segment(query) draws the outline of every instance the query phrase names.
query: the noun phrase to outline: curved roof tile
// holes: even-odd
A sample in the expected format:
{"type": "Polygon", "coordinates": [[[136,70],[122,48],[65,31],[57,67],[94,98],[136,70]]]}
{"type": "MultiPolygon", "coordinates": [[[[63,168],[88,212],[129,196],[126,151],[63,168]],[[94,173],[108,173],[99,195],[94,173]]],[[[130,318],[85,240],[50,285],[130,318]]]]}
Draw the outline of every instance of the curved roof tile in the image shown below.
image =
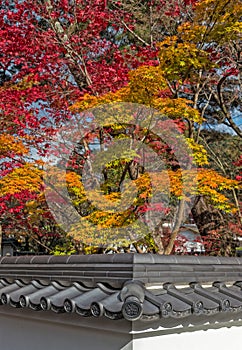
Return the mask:
{"type": "Polygon", "coordinates": [[[114,320],[124,318],[129,321],[144,320],[148,321],[166,318],[183,318],[192,315],[212,315],[221,313],[238,312],[242,310],[242,260],[235,258],[190,257],[178,256],[166,256],[127,254],[121,254],[112,256],[97,255],[91,256],[0,258],[0,304],[18,308],[29,308],[36,311],[40,310],[61,313],[75,313],[84,317],[106,317],[114,320]]]}

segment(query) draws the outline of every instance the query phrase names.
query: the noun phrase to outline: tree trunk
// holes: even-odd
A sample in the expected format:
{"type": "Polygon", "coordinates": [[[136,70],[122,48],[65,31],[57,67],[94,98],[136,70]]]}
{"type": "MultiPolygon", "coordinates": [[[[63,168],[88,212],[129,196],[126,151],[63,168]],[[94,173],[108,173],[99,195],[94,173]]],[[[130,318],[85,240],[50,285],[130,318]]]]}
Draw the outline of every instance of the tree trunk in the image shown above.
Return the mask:
{"type": "Polygon", "coordinates": [[[184,218],[185,203],[185,199],[181,199],[178,208],[178,212],[177,212],[175,224],[172,230],[169,242],[166,248],[165,249],[164,254],[169,255],[170,255],[173,249],[174,243],[178,233],[179,233],[179,230],[184,218]]]}

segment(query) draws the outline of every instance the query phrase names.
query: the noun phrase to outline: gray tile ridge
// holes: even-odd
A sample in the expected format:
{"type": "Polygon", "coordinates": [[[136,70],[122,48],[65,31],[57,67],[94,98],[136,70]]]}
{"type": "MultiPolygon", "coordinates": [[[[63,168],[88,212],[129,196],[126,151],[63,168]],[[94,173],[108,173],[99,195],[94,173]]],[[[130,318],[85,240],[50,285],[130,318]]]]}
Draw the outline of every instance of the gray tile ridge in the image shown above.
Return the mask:
{"type": "Polygon", "coordinates": [[[34,279],[46,281],[55,280],[61,282],[82,282],[87,284],[91,287],[95,286],[98,282],[106,283],[114,287],[118,288],[126,281],[131,279],[135,280],[139,280],[143,283],[155,284],[168,282],[173,283],[188,283],[196,281],[200,283],[219,281],[242,281],[242,259],[230,257],[192,256],[141,254],[134,253],[126,254],[122,254],[104,255],[106,254],[86,255],[56,256],[34,256],[4,257],[0,258],[0,278],[4,278],[34,279]]]}
{"type": "Polygon", "coordinates": [[[191,255],[193,256],[183,255],[172,255],[150,254],[140,254],[134,253],[134,264],[141,264],[143,263],[148,264],[188,264],[192,265],[197,264],[211,265],[209,264],[218,265],[224,265],[222,264],[231,265],[242,265],[242,259],[238,257],[226,257],[204,256],[197,256],[191,255]]]}
{"type": "Polygon", "coordinates": [[[169,264],[212,265],[242,265],[242,259],[238,257],[226,257],[204,256],[173,255],[164,255],[147,253],[143,254],[133,253],[121,253],[119,254],[100,254],[55,256],[30,256],[8,257],[0,257],[0,265],[11,264],[19,265],[20,264],[26,264],[30,265],[35,264],[46,264],[50,265],[61,264],[107,264],[109,263],[120,264],[169,264]]]}
{"type": "Polygon", "coordinates": [[[29,264],[27,265],[36,264],[82,264],[87,263],[94,264],[101,263],[99,264],[106,263],[113,263],[122,264],[133,263],[134,259],[134,253],[127,254],[123,254],[101,254],[79,255],[51,256],[29,256],[9,257],[3,256],[5,257],[0,257],[0,265],[11,264],[29,264]]]}

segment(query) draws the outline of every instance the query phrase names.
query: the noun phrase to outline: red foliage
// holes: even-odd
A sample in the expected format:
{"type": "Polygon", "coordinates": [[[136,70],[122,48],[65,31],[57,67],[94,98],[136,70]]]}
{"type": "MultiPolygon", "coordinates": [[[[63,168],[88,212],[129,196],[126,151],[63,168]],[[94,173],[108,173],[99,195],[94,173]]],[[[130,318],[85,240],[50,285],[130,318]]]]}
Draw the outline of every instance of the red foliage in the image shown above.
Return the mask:
{"type": "Polygon", "coordinates": [[[239,181],[241,181],[242,179],[242,155],[240,155],[240,158],[235,162],[234,163],[235,166],[239,168],[239,175],[236,176],[236,180],[239,181]]]}

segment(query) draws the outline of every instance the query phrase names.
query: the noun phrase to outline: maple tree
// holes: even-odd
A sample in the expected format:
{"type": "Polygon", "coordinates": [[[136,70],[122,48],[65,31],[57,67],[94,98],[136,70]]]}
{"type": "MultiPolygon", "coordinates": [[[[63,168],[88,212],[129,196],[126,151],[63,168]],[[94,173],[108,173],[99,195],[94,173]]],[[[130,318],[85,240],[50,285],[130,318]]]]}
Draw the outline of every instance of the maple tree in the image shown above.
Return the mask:
{"type": "Polygon", "coordinates": [[[0,153],[2,164],[2,170],[0,182],[0,204],[1,226],[4,236],[15,237],[20,243],[18,248],[21,254],[22,249],[28,252],[49,253],[53,251],[55,245],[58,244],[59,249],[73,249],[70,251],[76,251],[75,242],[70,239],[66,238],[65,234],[58,226],[53,218],[49,209],[46,203],[43,191],[43,171],[41,167],[42,162],[38,161],[27,162],[27,157],[29,153],[25,146],[21,142],[10,135],[1,135],[0,153]]]}
{"type": "MultiPolygon", "coordinates": [[[[101,189],[102,194],[101,198],[95,189],[91,198],[89,190],[88,199],[82,186],[81,199],[81,206],[91,199],[90,213],[84,214],[85,224],[78,225],[74,229],[74,234],[79,235],[81,239],[88,240],[90,244],[93,241],[100,243],[103,239],[103,235],[99,241],[95,240],[95,228],[92,236],[92,226],[87,224],[87,220],[90,222],[100,226],[103,230],[108,227],[121,226],[131,223],[140,214],[144,216],[154,209],[144,202],[141,199],[147,199],[152,191],[150,187],[150,180],[151,174],[146,175],[141,169],[137,172],[137,163],[132,161],[132,152],[129,158],[126,154],[121,164],[115,161],[116,165],[108,165],[104,170],[104,174],[105,182],[101,189]],[[110,173],[109,166],[113,172],[118,166],[119,177],[123,180],[128,176],[133,180],[137,187],[142,189],[139,195],[140,200],[136,199],[136,205],[130,208],[126,212],[115,214],[111,212],[96,210],[95,205],[100,207],[100,201],[115,201],[119,195],[120,189],[113,177],[110,178],[110,173]],[[109,190],[107,193],[106,186],[108,186],[109,190]]],[[[152,103],[161,110],[161,121],[165,114],[174,117],[179,128],[185,128],[183,121],[184,115],[191,120],[196,120],[197,123],[202,121],[198,112],[185,104],[190,102],[179,98],[173,103],[170,98],[157,97],[157,93],[162,85],[156,81],[157,75],[154,77],[152,73],[157,71],[152,68],[150,76],[148,74],[143,86],[139,78],[141,69],[143,77],[147,71],[150,72],[150,67],[142,67],[137,69],[137,77],[134,70],[131,74],[130,84],[126,87],[116,92],[99,97],[85,96],[71,108],[78,110],[86,110],[88,104],[92,107],[101,105],[106,102],[119,101],[129,101],[141,103],[143,98],[144,104],[152,103]],[[138,81],[138,86],[135,90],[135,82],[138,81]]],[[[177,227],[180,227],[181,223],[184,218],[184,208],[186,200],[183,193],[184,189],[184,176],[189,177],[188,186],[191,193],[209,197],[210,201],[219,209],[226,210],[232,209],[233,207],[225,196],[219,192],[225,189],[232,189],[239,185],[235,180],[231,180],[219,175],[216,171],[207,169],[200,169],[196,175],[191,168],[189,175],[189,170],[185,170],[183,174],[183,184],[180,169],[175,170],[177,165],[174,159],[166,164],[170,170],[168,173],[169,181],[167,179],[167,173],[160,172],[156,179],[153,174],[152,181],[152,185],[161,193],[170,191],[173,197],[177,197],[180,208],[177,213],[177,227]],[[195,183],[191,182],[192,178],[195,183]]],[[[105,119],[107,126],[102,125],[102,143],[105,138],[116,137],[120,138],[132,135],[131,140],[135,137],[141,138],[142,130],[129,130],[130,119],[126,127],[126,135],[122,134],[126,124],[115,126],[115,113],[113,118],[105,119]]],[[[187,141],[193,154],[195,162],[199,165],[203,165],[208,163],[205,149],[191,138],[187,138],[187,141]]],[[[152,236],[158,246],[160,252],[169,253],[173,246],[177,233],[177,229],[172,232],[167,246],[165,249],[160,238],[162,234],[162,226],[152,232],[152,236]]],[[[153,139],[153,134],[151,130],[146,131],[146,142],[157,151],[161,156],[165,152],[169,154],[165,148],[162,140],[153,139]]],[[[89,158],[90,151],[81,155],[81,165],[83,160],[89,158]]],[[[167,210],[160,204],[154,208],[160,212],[167,210]]],[[[116,238],[121,242],[120,235],[116,238]]],[[[125,120],[125,112],[122,119],[125,120]]],[[[165,127],[164,121],[161,127],[165,127]]],[[[81,183],[77,188],[81,189],[81,183]]],[[[95,138],[99,137],[96,132],[95,138]]],[[[88,118],[90,118],[90,113],[88,112],[88,118]]],[[[174,137],[173,142],[177,141],[174,137]]]]}
{"type": "MultiPolygon", "coordinates": [[[[122,0],[118,1],[84,0],[32,1],[27,0],[19,2],[5,1],[1,3],[0,23],[1,33],[0,104],[3,153],[1,165],[2,213],[9,215],[22,211],[18,221],[26,226],[26,203],[31,200],[34,209],[38,201],[42,207],[40,215],[32,215],[32,222],[41,232],[41,217],[45,216],[47,221],[53,219],[43,201],[40,185],[40,166],[34,162],[38,156],[44,156],[54,135],[66,120],[72,120],[77,112],[105,103],[120,101],[138,103],[153,107],[163,115],[174,120],[177,127],[185,136],[198,166],[205,167],[198,172],[201,194],[221,210],[230,210],[230,203],[219,191],[235,188],[237,184],[209,169],[206,152],[200,139],[201,131],[205,123],[217,121],[231,128],[241,137],[241,132],[233,117],[240,111],[240,60],[239,39],[241,10],[239,1],[206,0],[200,1],[148,1],[122,0]],[[3,147],[10,134],[14,138],[8,151],[3,147]],[[8,160],[3,152],[9,152],[8,160]],[[32,161],[22,161],[29,157],[32,161]]],[[[145,193],[149,198],[149,181],[131,158],[127,157],[123,163],[111,164],[107,171],[102,191],[109,201],[117,201],[118,186],[114,189],[113,183],[124,174],[135,182],[140,191],[135,216],[131,211],[126,213],[131,220],[135,220],[138,210],[148,217],[145,193]]],[[[84,204],[86,200],[80,181],[75,174],[81,175],[81,170],[76,169],[88,160],[90,149],[85,149],[77,159],[73,158],[70,168],[69,189],[76,207],[86,215],[92,215],[91,220],[112,226],[114,222],[107,224],[107,217],[98,218],[84,204]]],[[[170,173],[172,199],[177,203],[181,186],[175,159],[164,144],[150,135],[149,144],[165,156],[170,173]]],[[[123,135],[121,129],[105,127],[97,132],[100,142],[106,142],[106,137],[116,138],[123,135]]],[[[153,236],[162,251],[159,232],[153,236]]],[[[121,225],[123,217],[111,217],[121,225]]],[[[136,133],[128,130],[130,137],[136,133]]],[[[185,205],[181,199],[180,206],[185,205]]]]}
{"type": "MultiPolygon", "coordinates": [[[[198,4],[195,11],[193,22],[183,24],[177,28],[177,35],[164,40],[158,46],[159,65],[153,66],[143,66],[129,73],[129,84],[119,91],[98,97],[86,95],[74,106],[79,110],[84,110],[88,107],[93,107],[101,103],[108,103],[116,101],[121,101],[145,104],[157,108],[164,116],[185,120],[186,128],[186,134],[191,147],[195,153],[195,158],[198,165],[203,165],[207,163],[205,152],[202,146],[196,143],[195,138],[198,139],[201,129],[196,125],[201,123],[206,117],[207,111],[214,108],[214,101],[217,102],[217,107],[221,107],[221,113],[224,113],[227,106],[221,91],[221,85],[228,76],[238,76],[236,69],[227,68],[227,64],[221,60],[222,64],[217,64],[217,56],[214,60],[214,40],[217,40],[216,47],[220,45],[222,50],[224,44],[229,39],[237,40],[240,26],[240,13],[238,3],[228,3],[227,7],[220,1],[203,1],[198,4]],[[199,16],[205,11],[206,15],[212,10],[216,19],[215,23],[211,22],[206,23],[204,17],[199,16]],[[233,18],[232,23],[229,15],[223,13],[225,6],[233,18]],[[205,86],[210,92],[210,97],[206,100],[205,86]],[[224,64],[226,68],[226,74],[217,71],[223,68],[224,64]],[[233,21],[236,15],[238,20],[233,21]],[[211,47],[208,43],[213,41],[211,47]],[[212,24],[213,30],[209,29],[212,24]]],[[[212,170],[200,170],[198,184],[198,199],[202,196],[209,197],[215,207],[223,211],[229,208],[226,197],[218,193],[217,189],[235,188],[239,185],[235,181],[227,179],[212,170]]],[[[183,216],[184,206],[184,201],[180,200],[181,211],[178,210],[178,220],[172,233],[168,246],[164,253],[170,253],[183,216]]],[[[226,111],[226,122],[240,137],[240,130],[232,119],[231,112],[226,111]]]]}
{"type": "MultiPolygon", "coordinates": [[[[17,221],[27,232],[26,215],[23,211],[27,200],[35,200],[43,204],[43,201],[38,199],[39,183],[38,165],[22,159],[28,158],[32,159],[45,154],[50,139],[60,124],[70,116],[68,108],[71,102],[86,91],[91,91],[97,93],[104,89],[116,88],[125,82],[128,69],[127,60],[130,66],[137,64],[121,54],[117,44],[105,38],[111,27],[110,22],[118,16],[119,11],[109,12],[103,1],[69,1],[20,1],[19,2],[5,1],[1,3],[0,23],[2,39],[1,43],[0,76],[0,89],[1,129],[3,133],[0,142],[2,148],[1,159],[1,216],[4,223],[9,222],[10,217],[15,218],[10,226],[18,228],[17,221]],[[97,73],[103,72],[102,77],[97,73]]],[[[48,209],[44,206],[42,211],[48,218],[48,209]]],[[[36,222],[35,227],[41,229],[41,225],[36,222]]],[[[124,14],[124,18],[129,18],[128,14],[124,14]]],[[[119,29],[112,28],[114,32],[119,29]]]]}
{"type": "MultiPolygon", "coordinates": [[[[240,23],[241,9],[240,2],[208,1],[202,1],[197,4],[194,12],[191,14],[192,20],[177,27],[172,40],[169,39],[162,44],[162,57],[164,60],[164,67],[173,96],[185,96],[193,102],[193,106],[199,110],[201,115],[204,119],[204,123],[198,129],[191,123],[189,123],[189,132],[197,141],[201,142],[200,136],[204,124],[208,124],[212,122],[212,128],[218,122],[232,129],[239,136],[238,146],[241,141],[241,130],[235,122],[240,111],[241,87],[241,72],[240,41],[241,21],[240,23]],[[189,48],[189,44],[193,44],[192,49],[194,53],[194,57],[188,57],[187,53],[191,51],[189,48]],[[199,67],[199,58],[203,59],[199,67]],[[206,68],[206,56],[208,65],[206,68]],[[176,70],[174,70],[176,64],[176,70]]],[[[215,167],[221,173],[226,176],[233,178],[233,174],[224,171],[224,169],[215,167]]],[[[234,199],[239,213],[237,190],[232,190],[234,199]]],[[[209,159],[214,158],[214,154],[208,149],[208,153],[209,159]]],[[[237,225],[238,227],[237,233],[241,224],[241,220],[238,215],[237,225]]],[[[220,211],[219,219],[223,221],[223,211],[220,211]]],[[[203,217],[203,223],[206,223],[207,218],[203,217]]],[[[210,213],[215,210],[210,208],[210,213]]],[[[197,197],[201,200],[201,196],[197,197]]]]}

